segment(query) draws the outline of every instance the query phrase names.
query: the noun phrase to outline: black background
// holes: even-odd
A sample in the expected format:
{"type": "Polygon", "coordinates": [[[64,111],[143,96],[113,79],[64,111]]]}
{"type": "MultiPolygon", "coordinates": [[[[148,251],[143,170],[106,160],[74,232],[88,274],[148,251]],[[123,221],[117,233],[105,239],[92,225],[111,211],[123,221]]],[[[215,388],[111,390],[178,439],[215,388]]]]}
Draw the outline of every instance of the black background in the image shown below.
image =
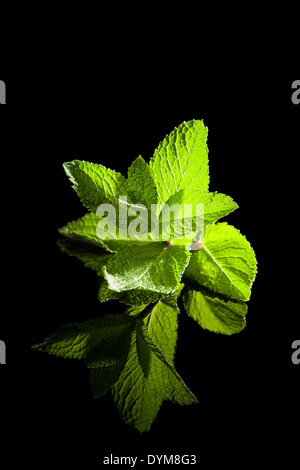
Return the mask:
{"type": "Polygon", "coordinates": [[[7,346],[7,365],[0,368],[1,449],[11,462],[31,464],[32,469],[52,463],[58,467],[82,463],[88,468],[99,468],[106,455],[145,457],[149,454],[196,454],[199,462],[207,456],[213,465],[219,462],[238,462],[240,450],[246,462],[269,461],[271,457],[282,458],[286,464],[294,458],[299,420],[299,367],[291,363],[291,343],[300,337],[297,266],[298,262],[297,208],[300,106],[291,103],[291,85],[296,76],[281,78],[266,69],[252,74],[230,68],[208,72],[200,67],[192,73],[177,73],[180,67],[165,67],[137,58],[131,63],[127,54],[124,61],[102,59],[96,68],[79,67],[67,72],[62,59],[54,71],[44,65],[35,69],[35,74],[23,73],[18,80],[14,74],[0,76],[7,84],[7,106],[1,109],[1,155],[2,263],[3,269],[0,337],[7,346]],[[120,308],[115,302],[100,305],[97,299],[98,280],[95,274],[82,266],[80,262],[60,252],[55,242],[60,238],[57,228],[86,213],[62,169],[62,162],[78,159],[101,163],[125,174],[132,160],[141,154],[148,162],[160,140],[182,122],[202,118],[209,129],[210,190],[229,194],[240,207],[225,220],[239,229],[252,244],[258,259],[258,274],[252,290],[245,330],[232,338],[203,331],[182,311],[179,318],[179,335],[175,363],[177,369],[199,400],[199,404],[185,407],[165,402],[149,432],[141,435],[122,421],[109,395],[94,401],[90,390],[88,372],[82,363],[48,356],[30,348],[64,324],[94,318],[102,311],[110,312],[120,308]]]}

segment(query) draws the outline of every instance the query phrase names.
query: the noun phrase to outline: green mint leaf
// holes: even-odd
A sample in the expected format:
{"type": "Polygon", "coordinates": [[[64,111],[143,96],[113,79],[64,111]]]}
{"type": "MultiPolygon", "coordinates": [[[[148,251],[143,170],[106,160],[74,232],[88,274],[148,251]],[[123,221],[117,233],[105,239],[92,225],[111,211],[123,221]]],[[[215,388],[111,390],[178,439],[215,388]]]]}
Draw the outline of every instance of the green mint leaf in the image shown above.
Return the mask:
{"type": "Polygon", "coordinates": [[[127,178],[101,165],[76,160],[64,164],[64,168],[83,204],[91,212],[59,230],[67,239],[58,242],[62,251],[77,258],[98,274],[100,285],[98,297],[101,302],[113,299],[129,305],[124,315],[109,315],[87,322],[64,326],[35,348],[61,357],[82,359],[89,368],[92,391],[95,398],[103,395],[111,388],[117,408],[126,422],[142,432],[148,431],[164,399],[186,405],[197,401],[174,367],[174,359],[177,334],[178,297],[184,286],[181,282],[182,276],[186,287],[182,301],[188,314],[204,329],[229,336],[244,329],[247,306],[243,301],[249,300],[252,284],[256,275],[256,261],[253,249],[237,229],[225,223],[215,223],[236,209],[237,205],[228,195],[208,192],[209,180],[207,138],[207,130],[202,121],[194,120],[180,124],[160,143],[148,165],[140,156],[129,166],[127,178]]]}
{"type": "Polygon", "coordinates": [[[162,395],[164,399],[169,400],[173,402],[177,402],[182,405],[188,405],[197,402],[197,399],[183,381],[172,365],[168,363],[168,362],[158,347],[154,344],[142,322],[137,322],[136,326],[137,344],[139,343],[138,354],[139,360],[142,355],[143,366],[141,363],[143,372],[146,368],[147,374],[143,373],[147,378],[151,361],[153,362],[152,367],[157,379],[155,383],[155,387],[158,394],[162,395]],[[143,354],[139,353],[139,349],[143,349],[143,354]],[[156,357],[151,354],[152,352],[156,357]]]}
{"type": "Polygon", "coordinates": [[[136,322],[136,345],[138,360],[143,372],[145,378],[147,379],[149,375],[150,369],[151,358],[152,354],[151,355],[151,350],[145,341],[143,332],[144,322],[141,320],[136,322]]]}
{"type": "Polygon", "coordinates": [[[207,191],[209,182],[208,157],[208,150],[206,144],[207,130],[202,121],[194,120],[193,121],[185,122],[175,129],[160,143],[149,164],[152,171],[152,175],[157,187],[159,198],[159,204],[162,206],[173,195],[181,190],[186,188],[207,191]]]}
{"type": "MultiPolygon", "coordinates": [[[[215,192],[209,193],[193,189],[183,189],[169,198],[162,210],[160,216],[160,223],[162,227],[165,207],[168,215],[170,210],[172,214],[171,224],[167,224],[166,228],[162,230],[162,239],[166,239],[170,238],[175,245],[186,245],[192,241],[198,235],[197,231],[203,232],[204,226],[214,223],[223,217],[236,210],[238,206],[229,196],[215,192]]],[[[169,215],[166,220],[169,221],[169,215]]]]}
{"type": "Polygon", "coordinates": [[[204,204],[204,225],[212,224],[218,221],[219,219],[224,217],[238,208],[237,204],[228,196],[221,193],[214,192],[210,193],[199,195],[198,204],[204,204]]]}
{"type": "Polygon", "coordinates": [[[141,288],[131,289],[125,291],[119,292],[110,289],[108,282],[104,279],[100,284],[100,290],[99,288],[98,298],[100,302],[105,302],[109,300],[118,300],[122,303],[129,305],[133,305],[138,306],[143,305],[154,302],[157,300],[168,296],[170,294],[165,294],[141,288]]]}
{"type": "Polygon", "coordinates": [[[66,173],[70,179],[72,186],[78,195],[84,206],[90,210],[96,212],[98,206],[103,203],[111,203],[115,204],[115,198],[119,195],[126,180],[122,174],[98,164],[90,163],[83,161],[75,160],[63,164],[66,173]]]}
{"type": "Polygon", "coordinates": [[[168,294],[173,292],[177,288],[190,257],[190,253],[183,247],[175,246],[166,247],[164,243],[157,242],[155,243],[149,243],[146,250],[144,246],[131,246],[120,248],[114,256],[110,259],[103,272],[106,280],[110,289],[119,292],[132,289],[141,288],[147,290],[168,294]]]}
{"type": "Polygon", "coordinates": [[[108,284],[106,280],[102,280],[100,286],[99,293],[98,297],[100,302],[105,302],[109,300],[118,300],[122,303],[136,307],[153,303],[159,299],[167,305],[171,306],[173,308],[178,310],[177,302],[177,298],[182,290],[184,285],[180,284],[178,288],[174,293],[170,294],[165,294],[160,292],[156,292],[140,288],[133,289],[126,291],[119,292],[113,291],[109,289],[108,284]]]}
{"type": "Polygon", "coordinates": [[[184,189],[170,197],[166,203],[170,207],[174,204],[179,204],[182,209],[182,214],[184,214],[184,204],[191,204],[195,208],[197,204],[204,206],[204,225],[212,224],[216,222],[221,218],[224,217],[238,208],[237,204],[228,196],[221,193],[213,192],[206,192],[188,189],[184,189]]]}
{"type": "MultiPolygon", "coordinates": [[[[132,337],[131,346],[129,353],[127,362],[120,376],[118,381],[112,389],[115,402],[118,409],[125,422],[136,428],[141,432],[148,431],[159,410],[164,399],[175,399],[176,391],[172,395],[171,391],[174,386],[169,384],[170,378],[169,367],[153,353],[147,344],[144,339],[144,335],[140,336],[138,347],[136,337],[137,333],[136,330],[132,337]],[[137,349],[139,346],[139,353],[137,349]]],[[[177,338],[177,310],[159,301],[152,309],[148,317],[144,321],[150,338],[153,343],[159,350],[169,365],[174,366],[174,357],[177,338]]],[[[140,314],[141,310],[133,307],[130,312],[131,315],[140,314]]],[[[139,326],[137,328],[140,334],[141,326],[138,321],[139,326]]],[[[178,392],[178,399],[181,395],[178,392]]]]}
{"type": "Polygon", "coordinates": [[[157,204],[158,198],[157,189],[154,181],[152,177],[149,165],[148,165],[140,155],[131,165],[128,170],[128,178],[124,186],[126,193],[129,197],[132,202],[138,204],[144,204],[151,211],[151,204],[157,204]]]}
{"type": "Polygon", "coordinates": [[[240,332],[246,325],[245,317],[247,312],[247,305],[239,301],[235,301],[224,298],[205,289],[195,290],[188,288],[184,293],[183,298],[184,306],[187,313],[193,319],[203,328],[216,333],[220,333],[226,335],[231,335],[240,332]]]}
{"type": "Polygon", "coordinates": [[[117,227],[116,234],[107,230],[107,239],[100,238],[97,227],[102,218],[91,212],[78,219],[70,222],[63,227],[59,229],[59,233],[64,236],[72,239],[84,241],[95,244],[112,253],[117,251],[120,247],[135,246],[138,244],[146,247],[148,243],[153,243],[153,241],[150,237],[146,239],[142,237],[131,238],[127,236],[120,238],[119,235],[118,217],[116,220],[117,227]]]}
{"type": "Polygon", "coordinates": [[[134,319],[127,315],[116,315],[106,315],[96,319],[64,326],[47,338],[41,343],[34,346],[34,348],[60,357],[78,359],[83,359],[88,367],[94,367],[111,365],[123,360],[128,354],[132,332],[134,327],[134,319]]]}
{"type": "Polygon", "coordinates": [[[184,285],[185,284],[181,283],[173,294],[170,295],[163,298],[161,296],[160,298],[163,304],[164,304],[172,308],[179,314],[180,312],[177,302],[177,300],[180,296],[182,291],[183,291],[184,285]]]}
{"type": "Polygon", "coordinates": [[[82,217],[74,221],[69,222],[68,224],[63,227],[59,229],[59,233],[64,236],[72,239],[86,241],[101,246],[105,249],[111,251],[107,244],[97,236],[97,225],[100,221],[101,217],[92,212],[86,214],[82,217]]]}
{"type": "MultiPolygon", "coordinates": [[[[85,266],[94,270],[101,279],[98,297],[100,302],[104,302],[110,300],[118,300],[129,305],[142,305],[155,302],[159,298],[164,298],[170,295],[139,288],[131,289],[127,291],[117,292],[110,289],[107,281],[103,277],[103,267],[107,265],[108,262],[113,255],[104,250],[100,247],[94,244],[83,242],[79,240],[69,239],[62,239],[58,241],[58,245],[63,252],[82,261],[85,266]]],[[[169,302],[172,299],[176,303],[173,297],[169,297],[169,302]]]]}
{"type": "Polygon", "coordinates": [[[93,396],[95,399],[105,395],[115,384],[117,382],[120,375],[125,366],[127,358],[128,357],[124,357],[114,363],[110,364],[103,365],[99,367],[93,368],[90,369],[90,382],[93,396]]]}
{"type": "Polygon", "coordinates": [[[234,227],[225,223],[219,223],[207,226],[205,230],[203,247],[192,255],[188,266],[185,272],[185,276],[197,282],[201,285],[213,291],[227,296],[232,299],[246,301],[250,299],[251,287],[256,275],[256,258],[253,250],[246,238],[234,227]]]}
{"type": "Polygon", "coordinates": [[[162,404],[163,398],[157,394],[153,383],[155,379],[150,373],[146,378],[143,370],[138,358],[136,340],[136,333],[134,332],[129,353],[127,362],[112,390],[115,403],[120,414],[126,423],[135,428],[141,432],[148,431],[162,404]]]}

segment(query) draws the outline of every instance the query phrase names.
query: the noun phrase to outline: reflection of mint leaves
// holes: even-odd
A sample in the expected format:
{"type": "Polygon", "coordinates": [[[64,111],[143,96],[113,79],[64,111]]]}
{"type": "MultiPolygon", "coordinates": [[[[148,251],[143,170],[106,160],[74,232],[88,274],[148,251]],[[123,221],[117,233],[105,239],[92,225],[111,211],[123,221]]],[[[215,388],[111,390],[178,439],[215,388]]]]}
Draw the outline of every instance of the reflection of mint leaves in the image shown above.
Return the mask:
{"type": "Polygon", "coordinates": [[[250,244],[237,229],[219,220],[238,208],[237,204],[227,195],[209,191],[208,149],[206,144],[207,130],[202,121],[182,122],[158,146],[148,165],[140,155],[130,164],[127,177],[101,165],[76,160],[63,165],[76,192],[88,212],[80,219],[70,222],[58,231],[66,237],[58,242],[62,251],[79,259],[87,267],[95,271],[99,279],[99,302],[118,301],[124,304],[124,314],[109,314],[90,321],[63,327],[35,348],[63,357],[83,359],[90,370],[92,392],[96,399],[111,390],[116,406],[126,422],[141,431],[148,431],[164,399],[182,404],[192,404],[197,400],[173,367],[177,335],[178,297],[183,293],[183,304],[187,314],[203,328],[218,333],[229,335],[240,332],[245,326],[246,306],[256,274],[256,259],[250,244]]]}
{"type": "Polygon", "coordinates": [[[36,348],[54,355],[66,358],[84,359],[88,367],[95,367],[114,363],[121,358],[124,354],[128,353],[130,342],[130,335],[133,325],[133,319],[126,315],[106,315],[106,316],[85,322],[64,326],[40,344],[35,346],[36,348]]]}
{"type": "Polygon", "coordinates": [[[102,396],[112,389],[115,401],[120,412],[126,421],[133,425],[142,432],[148,430],[160,407],[163,400],[170,400],[182,405],[197,402],[196,398],[173,367],[173,362],[177,333],[177,310],[158,301],[156,304],[141,311],[137,309],[131,309],[130,314],[120,314],[106,315],[95,320],[65,326],[39,344],[33,347],[50,354],[66,358],[82,359],[90,369],[92,390],[95,398],[102,396]],[[164,321],[168,328],[167,333],[161,323],[160,316],[164,317],[164,321]]]}
{"type": "Polygon", "coordinates": [[[138,321],[126,365],[113,389],[113,396],[118,409],[127,423],[135,427],[140,431],[147,431],[156,415],[163,401],[168,400],[184,405],[193,403],[197,401],[195,397],[182,380],[175,370],[173,365],[177,335],[177,311],[161,302],[154,306],[151,310],[145,326],[138,321]]]}

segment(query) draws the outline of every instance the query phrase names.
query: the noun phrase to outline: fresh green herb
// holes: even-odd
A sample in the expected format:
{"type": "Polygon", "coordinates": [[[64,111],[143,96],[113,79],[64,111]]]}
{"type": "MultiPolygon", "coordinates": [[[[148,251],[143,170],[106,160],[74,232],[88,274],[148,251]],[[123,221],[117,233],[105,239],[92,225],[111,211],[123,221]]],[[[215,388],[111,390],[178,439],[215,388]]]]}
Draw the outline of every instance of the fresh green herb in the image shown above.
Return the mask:
{"type": "Polygon", "coordinates": [[[58,230],[66,237],[58,241],[62,251],[77,258],[98,274],[100,285],[98,296],[100,301],[117,300],[124,304],[124,314],[105,313],[95,320],[64,326],[35,348],[61,357],[83,359],[90,370],[92,392],[96,399],[111,390],[116,406],[126,422],[140,431],[148,431],[163,401],[168,400],[184,405],[196,403],[196,398],[173,367],[177,335],[178,297],[182,295],[185,310],[202,328],[227,335],[237,333],[245,327],[245,318],[252,285],[256,275],[256,261],[254,252],[249,243],[234,227],[218,220],[236,209],[238,205],[227,195],[208,191],[209,177],[207,140],[207,129],[199,119],[183,123],[162,141],[148,165],[140,155],[130,166],[127,177],[101,165],[77,160],[63,164],[78,197],[89,212],[83,217],[58,230]]]}

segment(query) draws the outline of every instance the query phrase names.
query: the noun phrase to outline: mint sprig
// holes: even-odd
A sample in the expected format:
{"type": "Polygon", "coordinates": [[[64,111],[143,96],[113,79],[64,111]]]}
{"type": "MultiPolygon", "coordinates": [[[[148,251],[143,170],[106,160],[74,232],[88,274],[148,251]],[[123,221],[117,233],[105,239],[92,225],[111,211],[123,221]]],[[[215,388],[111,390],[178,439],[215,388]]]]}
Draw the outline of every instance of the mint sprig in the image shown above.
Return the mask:
{"type": "Polygon", "coordinates": [[[140,155],[129,167],[127,177],[99,164],[76,160],[64,164],[64,168],[79,198],[88,211],[85,216],[66,225],[58,230],[66,238],[59,240],[60,249],[69,255],[77,257],[87,267],[95,271],[99,279],[98,299],[101,303],[112,300],[124,303],[124,315],[108,312],[94,320],[65,326],[35,347],[40,350],[66,358],[77,358],[85,361],[90,373],[93,396],[97,398],[111,390],[115,403],[124,420],[141,432],[149,430],[163,401],[168,400],[184,405],[198,401],[174,368],[174,360],[177,336],[178,297],[182,294],[184,307],[188,315],[204,329],[227,335],[238,333],[246,326],[247,305],[256,273],[256,261],[254,251],[244,236],[235,228],[219,220],[238,208],[237,204],[227,195],[209,191],[209,176],[207,138],[207,129],[201,120],[191,120],[174,129],[158,146],[148,165],[140,155]],[[198,207],[203,210],[199,216],[198,207]],[[199,231],[199,219],[202,225],[199,231]]]}

